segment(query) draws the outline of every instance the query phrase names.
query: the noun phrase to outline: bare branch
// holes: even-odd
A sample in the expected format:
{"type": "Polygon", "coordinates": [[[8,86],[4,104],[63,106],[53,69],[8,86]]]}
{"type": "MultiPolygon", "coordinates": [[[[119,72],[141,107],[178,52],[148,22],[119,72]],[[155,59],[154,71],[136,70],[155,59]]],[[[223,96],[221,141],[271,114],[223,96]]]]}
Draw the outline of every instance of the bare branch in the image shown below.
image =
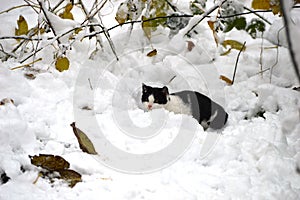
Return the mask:
{"type": "Polygon", "coordinates": [[[199,24],[207,17],[209,16],[209,14],[216,10],[216,9],[224,4],[227,0],[222,0],[222,1],[215,5],[213,7],[203,14],[202,15],[201,19],[189,29],[185,35],[188,36],[189,36],[190,32],[199,24]]]}
{"type": "Polygon", "coordinates": [[[236,60],[234,72],[232,80],[232,85],[234,83],[236,72],[239,59],[241,53],[244,49],[246,42],[246,40],[243,44],[243,45],[240,51],[239,52],[236,60]]]}

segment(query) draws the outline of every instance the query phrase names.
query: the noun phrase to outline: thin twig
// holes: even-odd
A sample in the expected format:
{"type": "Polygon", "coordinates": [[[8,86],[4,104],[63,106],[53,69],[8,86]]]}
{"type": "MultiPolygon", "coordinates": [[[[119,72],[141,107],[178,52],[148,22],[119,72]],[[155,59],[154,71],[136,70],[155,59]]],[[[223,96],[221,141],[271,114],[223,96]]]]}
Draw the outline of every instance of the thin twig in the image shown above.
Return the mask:
{"type": "Polygon", "coordinates": [[[32,5],[24,5],[26,4],[23,5],[15,6],[1,12],[0,11],[0,15],[6,13],[7,13],[15,9],[21,8],[24,7],[29,7],[27,6],[32,7],[40,8],[38,6],[32,5]]]}
{"type": "MultiPolygon", "coordinates": [[[[256,14],[259,12],[254,12],[254,11],[244,6],[244,9],[249,11],[251,13],[257,16],[264,21],[270,25],[272,24],[268,21],[268,20],[261,16],[262,15],[256,14]]],[[[268,11],[264,11],[267,12],[272,12],[272,10],[266,10],[268,11]]]]}
{"type": "MultiPolygon", "coordinates": [[[[41,1],[41,0],[38,1],[38,2],[45,17],[47,21],[49,26],[50,26],[50,28],[55,36],[57,36],[56,32],[53,25],[52,25],[51,21],[48,16],[46,12],[45,6],[44,5],[41,1]]],[[[62,44],[61,43],[59,39],[59,37],[57,40],[58,44],[62,44]]]]}
{"type": "Polygon", "coordinates": [[[27,64],[26,64],[12,68],[10,69],[13,70],[21,68],[28,67],[30,66],[30,65],[42,60],[42,58],[40,58],[36,60],[27,64]]]}
{"type": "MultiPolygon", "coordinates": [[[[260,67],[260,71],[262,71],[263,67],[263,47],[264,43],[263,32],[262,35],[261,42],[260,57],[259,61],[260,67]]],[[[262,78],[263,77],[263,73],[261,73],[262,78]]]]}
{"type": "Polygon", "coordinates": [[[244,49],[246,42],[246,40],[243,44],[243,45],[239,52],[236,60],[234,72],[232,80],[232,85],[234,83],[236,72],[239,59],[241,53],[244,49]]]}
{"type": "Polygon", "coordinates": [[[189,29],[185,35],[188,36],[189,36],[191,31],[199,24],[211,13],[219,7],[223,5],[227,0],[222,0],[222,1],[215,5],[213,7],[203,14],[202,15],[201,19],[189,29]]]}

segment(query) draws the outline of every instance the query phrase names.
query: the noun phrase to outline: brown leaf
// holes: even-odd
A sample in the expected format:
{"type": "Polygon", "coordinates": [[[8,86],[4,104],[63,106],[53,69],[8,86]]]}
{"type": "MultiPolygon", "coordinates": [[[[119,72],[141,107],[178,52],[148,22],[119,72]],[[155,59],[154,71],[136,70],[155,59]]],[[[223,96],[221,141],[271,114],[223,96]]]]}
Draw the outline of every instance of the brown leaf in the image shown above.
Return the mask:
{"type": "Polygon", "coordinates": [[[195,44],[191,41],[187,41],[187,47],[188,51],[192,51],[192,50],[195,46],[195,44]]]}
{"type": "Polygon", "coordinates": [[[220,79],[224,81],[229,85],[232,85],[232,80],[227,77],[223,75],[220,75],[220,79]]]}
{"type": "Polygon", "coordinates": [[[81,176],[82,175],[77,172],[73,170],[69,169],[65,169],[63,170],[59,170],[58,172],[60,176],[61,179],[63,179],[68,182],[70,187],[74,187],[77,183],[82,181],[81,176]]]}
{"type": "Polygon", "coordinates": [[[65,159],[59,156],[50,155],[46,154],[39,154],[39,156],[29,156],[29,157],[31,160],[31,164],[35,165],[36,166],[41,167],[50,171],[56,171],[66,169],[68,169],[70,165],[65,159]]]}
{"type": "Polygon", "coordinates": [[[97,154],[97,153],[94,147],[92,142],[91,141],[87,136],[85,133],[75,126],[75,122],[71,123],[73,124],[70,124],[73,129],[73,131],[78,141],[80,147],[82,151],[87,153],[90,154],[97,154]]]}
{"type": "Polygon", "coordinates": [[[208,21],[208,24],[213,33],[213,36],[216,44],[218,47],[219,42],[216,30],[215,31],[214,24],[216,22],[212,21],[208,21]]]}
{"type": "Polygon", "coordinates": [[[157,50],[155,49],[153,50],[148,53],[147,54],[148,57],[152,57],[156,55],[157,55],[157,50]]]}

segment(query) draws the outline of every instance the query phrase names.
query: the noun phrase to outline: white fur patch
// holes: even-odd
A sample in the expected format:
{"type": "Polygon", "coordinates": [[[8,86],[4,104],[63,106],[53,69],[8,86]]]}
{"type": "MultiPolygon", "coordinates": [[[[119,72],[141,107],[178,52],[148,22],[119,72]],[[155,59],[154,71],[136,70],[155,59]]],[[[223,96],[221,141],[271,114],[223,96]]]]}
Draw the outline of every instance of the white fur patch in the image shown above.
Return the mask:
{"type": "Polygon", "coordinates": [[[164,108],[172,112],[179,114],[179,113],[184,114],[190,115],[192,114],[191,107],[183,102],[181,98],[175,95],[169,95],[170,100],[164,106],[164,108]]]}

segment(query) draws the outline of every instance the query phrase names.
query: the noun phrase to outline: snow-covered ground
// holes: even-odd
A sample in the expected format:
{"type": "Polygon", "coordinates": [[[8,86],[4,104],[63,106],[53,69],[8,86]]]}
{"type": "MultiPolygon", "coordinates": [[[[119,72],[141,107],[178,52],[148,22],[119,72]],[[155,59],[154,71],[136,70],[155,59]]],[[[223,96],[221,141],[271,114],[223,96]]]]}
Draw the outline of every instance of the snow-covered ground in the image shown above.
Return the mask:
{"type": "MultiPolygon", "coordinates": [[[[300,174],[295,170],[300,164],[300,93],[292,88],[299,85],[296,80],[287,48],[278,46],[279,56],[277,61],[277,48],[265,48],[261,54],[262,39],[253,39],[245,32],[235,30],[222,36],[226,39],[234,39],[241,42],[247,41],[245,50],[240,57],[235,82],[231,87],[218,78],[220,74],[232,78],[238,51],[232,50],[227,56],[220,56],[221,47],[216,47],[211,31],[204,21],[197,28],[198,35],[190,39],[183,37],[188,28],[169,40],[167,29],[158,30],[152,39],[152,45],[159,52],[153,57],[146,57],[152,48],[139,25],[129,34],[127,25],[113,30],[111,34],[119,58],[117,62],[108,44],[104,43],[104,51],[96,54],[93,60],[88,58],[93,50],[92,41],[75,42],[67,55],[70,61],[70,70],[58,73],[52,62],[52,47],[38,54],[44,61],[34,64],[40,71],[32,81],[23,75],[29,71],[20,69],[9,70],[22,64],[12,60],[0,63],[0,99],[9,98],[15,102],[0,105],[0,173],[5,172],[10,179],[7,183],[0,185],[0,200],[23,199],[150,199],[300,199],[300,174]],[[145,112],[140,104],[141,84],[167,85],[172,92],[188,89],[197,90],[207,95],[224,106],[229,115],[229,120],[225,128],[219,131],[208,130],[204,132],[201,126],[189,116],[174,114],[162,109],[145,112]],[[82,174],[82,181],[72,188],[59,179],[53,183],[40,177],[35,184],[39,169],[31,164],[28,155],[37,155],[42,153],[60,155],[71,164],[70,168],[82,174]],[[92,155],[82,152],[70,126],[73,122],[90,137],[99,155],[92,155]],[[187,41],[192,41],[195,45],[192,51],[187,50],[187,41]],[[261,62],[263,69],[272,68],[272,77],[269,70],[259,75],[261,62]]],[[[0,35],[12,35],[20,10],[29,23],[34,23],[34,14],[23,8],[0,16],[7,24],[7,29],[0,29],[0,35]]],[[[105,9],[104,23],[109,27],[115,24],[114,14],[119,3],[113,2],[115,8],[110,4],[105,9]]],[[[280,27],[280,21],[265,34],[272,40],[280,27]]],[[[1,5],[2,10],[6,9],[20,2],[12,0],[11,4],[1,5]]],[[[263,40],[264,47],[275,47],[269,40],[263,40]]],[[[0,42],[4,45],[17,45],[15,41],[0,42]]]]}

